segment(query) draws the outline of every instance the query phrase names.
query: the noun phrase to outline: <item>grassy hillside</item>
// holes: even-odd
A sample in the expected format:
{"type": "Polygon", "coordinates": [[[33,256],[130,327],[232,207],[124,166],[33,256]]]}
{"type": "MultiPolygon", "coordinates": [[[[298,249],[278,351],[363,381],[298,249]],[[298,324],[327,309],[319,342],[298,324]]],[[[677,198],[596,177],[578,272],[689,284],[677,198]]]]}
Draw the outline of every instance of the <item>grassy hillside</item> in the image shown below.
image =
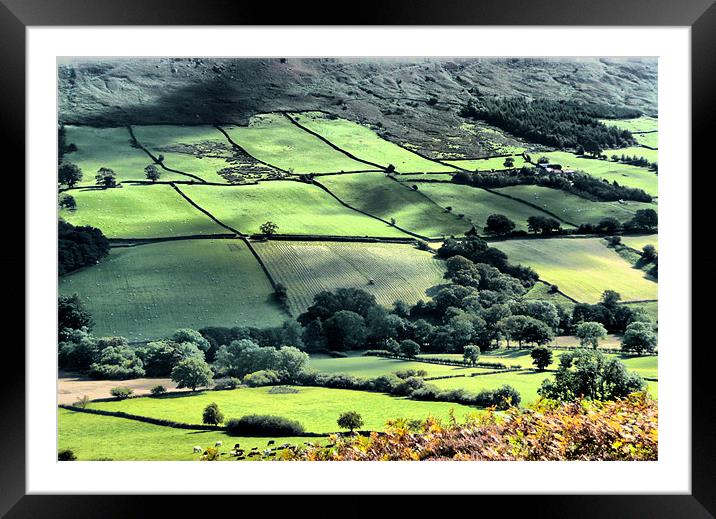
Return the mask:
{"type": "Polygon", "coordinates": [[[642,250],[644,246],[649,244],[654,246],[658,251],[658,234],[653,234],[649,235],[628,235],[622,236],[622,243],[627,246],[638,250],[642,250]]]}
{"type": "Polygon", "coordinates": [[[216,234],[229,232],[190,204],[169,185],[125,185],[121,188],[74,190],[70,191],[78,207],[74,210],[61,209],[59,215],[72,225],[89,225],[100,228],[108,238],[149,238],[216,234]]]}
{"type": "MultiPolygon", "coordinates": [[[[104,167],[112,169],[116,172],[118,182],[130,180],[145,180],[144,168],[148,165],[153,163],[152,159],[141,149],[130,146],[130,135],[126,127],[100,128],[67,125],[65,129],[67,146],[74,143],[78,150],[64,154],[64,161],[76,164],[82,169],[83,177],[77,186],[91,186],[96,184],[95,177],[99,168],[104,167]]],[[[163,180],[186,180],[185,176],[164,172],[163,180]]]]}
{"type": "MultiPolygon", "coordinates": [[[[447,160],[446,162],[459,168],[471,171],[482,171],[501,170],[508,169],[504,164],[507,157],[491,157],[493,158],[479,159],[457,160],[447,160]]],[[[523,155],[515,155],[511,157],[513,160],[513,168],[519,168],[526,164],[523,155]]]]}
{"type": "Polygon", "coordinates": [[[279,324],[288,317],[274,301],[272,286],[256,261],[241,240],[184,240],[112,249],[109,258],[98,265],[60,278],[60,294],[79,293],[96,322],[94,333],[99,336],[108,335],[126,336],[131,340],[142,340],[166,336],[179,328],[191,327],[197,329],[208,325],[223,326],[249,325],[265,327],[279,324]]]}
{"type": "Polygon", "coordinates": [[[314,295],[320,291],[349,287],[358,288],[374,295],[380,304],[390,307],[398,299],[410,304],[429,299],[427,289],[443,283],[444,263],[428,252],[418,250],[413,245],[371,243],[292,242],[270,241],[255,244],[256,249],[274,278],[287,287],[289,308],[294,315],[300,314],[312,303],[314,295]]]}
{"type": "Polygon", "coordinates": [[[430,237],[438,237],[464,233],[471,227],[467,220],[458,218],[457,213],[450,214],[425,196],[412,190],[407,186],[390,179],[382,173],[364,173],[360,174],[328,176],[320,178],[320,182],[329,189],[344,202],[388,221],[394,217],[397,225],[415,233],[430,237]]]}
{"type": "MultiPolygon", "coordinates": [[[[551,216],[536,208],[512,199],[478,188],[452,183],[422,183],[418,185],[419,191],[429,197],[442,207],[452,206],[455,214],[463,214],[481,233],[490,214],[502,214],[514,221],[517,230],[527,230],[527,219],[532,216],[551,216]]],[[[573,227],[563,222],[563,228],[573,227]]]]}
{"type": "Polygon", "coordinates": [[[224,223],[242,232],[251,234],[260,232],[260,225],[267,221],[272,221],[278,225],[278,233],[284,234],[398,237],[408,237],[404,233],[387,224],[352,210],[344,206],[319,187],[295,181],[277,181],[245,186],[229,187],[192,185],[181,186],[182,191],[196,203],[224,223]]]}
{"type": "Polygon", "coordinates": [[[496,189],[496,191],[526,201],[550,211],[567,221],[577,224],[587,223],[596,224],[605,218],[612,217],[622,222],[626,222],[632,218],[637,210],[647,208],[657,209],[656,204],[629,201],[621,203],[617,202],[599,202],[590,200],[559,190],[540,186],[520,185],[496,189]]]}
{"type": "Polygon", "coordinates": [[[614,126],[633,132],[655,131],[658,130],[658,120],[656,117],[642,116],[642,117],[631,119],[605,119],[600,122],[610,126],[614,126]]]}
{"type": "Polygon", "coordinates": [[[658,148],[658,132],[651,132],[653,133],[634,134],[635,139],[642,145],[647,146],[654,148],[658,148]]]}
{"type": "Polygon", "coordinates": [[[606,247],[603,240],[599,238],[580,239],[557,238],[544,240],[509,240],[495,244],[496,247],[506,253],[511,261],[530,266],[535,269],[543,280],[556,285],[566,294],[582,302],[594,303],[600,299],[603,291],[608,289],[618,291],[625,301],[657,298],[657,283],[646,278],[644,272],[634,268],[613,250],[606,247]]]}
{"type": "Polygon", "coordinates": [[[639,146],[614,149],[606,149],[602,152],[611,160],[612,155],[616,155],[620,157],[624,155],[628,157],[642,157],[651,163],[658,163],[658,151],[639,146]]]}
{"type": "Polygon", "coordinates": [[[361,159],[376,163],[384,167],[393,164],[398,173],[421,172],[452,172],[456,169],[426,159],[393,143],[384,140],[369,128],[345,119],[331,118],[320,112],[308,112],[310,113],[291,114],[294,119],[304,126],[320,135],[339,147],[361,159]]]}
{"type": "Polygon", "coordinates": [[[544,156],[548,158],[550,162],[562,165],[566,169],[580,170],[595,177],[604,179],[610,182],[615,181],[621,185],[642,189],[652,196],[658,196],[658,176],[653,172],[645,168],[614,162],[610,160],[602,160],[578,156],[568,152],[549,152],[537,154],[537,158],[544,156]]]}
{"type": "Polygon", "coordinates": [[[321,173],[345,171],[359,171],[374,168],[352,159],[331,147],[316,137],[296,126],[284,114],[259,114],[251,118],[248,126],[223,126],[224,130],[228,133],[232,140],[256,158],[277,167],[297,174],[308,173],[321,173]]]}

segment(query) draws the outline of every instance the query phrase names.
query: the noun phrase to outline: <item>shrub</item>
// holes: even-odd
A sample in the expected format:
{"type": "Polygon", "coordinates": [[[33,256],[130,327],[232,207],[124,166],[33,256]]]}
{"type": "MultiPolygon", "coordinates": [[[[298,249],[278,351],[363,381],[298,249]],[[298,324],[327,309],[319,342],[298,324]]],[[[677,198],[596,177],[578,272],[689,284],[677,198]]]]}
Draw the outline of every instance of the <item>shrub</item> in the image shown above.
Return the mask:
{"type": "Polygon", "coordinates": [[[273,394],[296,394],[300,391],[296,388],[284,386],[274,386],[269,389],[266,393],[273,394]]]}
{"type": "Polygon", "coordinates": [[[74,453],[71,449],[65,449],[58,451],[58,461],[74,461],[77,459],[75,454],[74,453]]]}
{"type": "Polygon", "coordinates": [[[150,391],[150,393],[154,396],[159,396],[163,394],[167,391],[165,387],[162,385],[157,385],[153,387],[152,387],[150,391]]]}
{"type": "Polygon", "coordinates": [[[118,386],[110,389],[110,394],[118,399],[126,399],[134,393],[133,389],[125,387],[118,386]]]}
{"type": "Polygon", "coordinates": [[[84,395],[80,398],[73,404],[75,407],[86,408],[87,406],[90,402],[91,401],[88,395],[84,395]]]}
{"type": "Polygon", "coordinates": [[[419,377],[423,378],[428,375],[427,371],[422,369],[408,369],[404,370],[400,370],[393,373],[400,379],[406,379],[410,377],[419,377]]]}
{"type": "Polygon", "coordinates": [[[220,410],[218,404],[212,402],[206,406],[203,412],[202,419],[202,423],[212,425],[217,425],[224,421],[224,415],[220,410]]]}
{"type": "Polygon", "coordinates": [[[229,419],[226,425],[226,430],[230,435],[239,436],[296,436],[304,433],[304,428],[299,422],[282,417],[269,415],[249,415],[242,417],[229,419]]]}
{"type": "Polygon", "coordinates": [[[244,377],[243,383],[251,387],[255,387],[272,385],[280,382],[281,378],[278,372],[271,370],[261,370],[249,374],[244,377]]]}
{"type": "Polygon", "coordinates": [[[217,379],[214,383],[213,389],[218,390],[232,390],[237,388],[241,383],[240,379],[233,377],[226,377],[217,379]]]}

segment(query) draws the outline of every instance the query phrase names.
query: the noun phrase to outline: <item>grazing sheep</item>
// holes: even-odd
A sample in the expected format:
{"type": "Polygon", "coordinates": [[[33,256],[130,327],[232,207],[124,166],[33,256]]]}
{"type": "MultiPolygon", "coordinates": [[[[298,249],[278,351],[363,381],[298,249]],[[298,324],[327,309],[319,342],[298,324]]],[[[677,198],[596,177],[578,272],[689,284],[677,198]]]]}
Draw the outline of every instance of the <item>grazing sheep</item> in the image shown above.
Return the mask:
{"type": "Polygon", "coordinates": [[[237,457],[237,461],[240,460],[244,460],[245,458],[246,457],[242,455],[242,456],[237,457]]]}
{"type": "Polygon", "coordinates": [[[282,449],[286,449],[290,446],[289,445],[288,443],[283,443],[285,444],[282,444],[277,448],[282,449]]]}
{"type": "Polygon", "coordinates": [[[240,449],[240,445],[241,444],[237,443],[234,445],[234,449],[240,449]]]}
{"type": "Polygon", "coordinates": [[[258,447],[254,446],[255,447],[252,447],[251,451],[258,451],[258,447]]]}
{"type": "Polygon", "coordinates": [[[271,454],[271,450],[269,449],[267,449],[263,451],[263,455],[265,456],[269,456],[271,454]]]}
{"type": "Polygon", "coordinates": [[[269,445],[273,445],[275,444],[275,440],[269,440],[267,444],[267,445],[271,446],[269,445]]]}
{"type": "Polygon", "coordinates": [[[193,448],[193,452],[196,453],[201,453],[203,449],[199,446],[194,446],[193,448]]]}
{"type": "Polygon", "coordinates": [[[223,445],[222,441],[216,441],[215,443],[215,447],[221,447],[223,445]]]}

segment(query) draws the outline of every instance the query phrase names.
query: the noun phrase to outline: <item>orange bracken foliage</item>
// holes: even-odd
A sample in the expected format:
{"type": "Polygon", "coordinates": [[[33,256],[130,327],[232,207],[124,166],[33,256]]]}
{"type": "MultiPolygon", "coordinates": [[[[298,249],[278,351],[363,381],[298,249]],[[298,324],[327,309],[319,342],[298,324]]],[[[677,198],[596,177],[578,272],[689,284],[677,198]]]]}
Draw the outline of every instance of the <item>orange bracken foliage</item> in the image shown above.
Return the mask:
{"type": "Polygon", "coordinates": [[[385,433],[373,433],[369,436],[333,435],[327,447],[315,446],[285,450],[279,458],[283,460],[357,461],[430,460],[572,460],[635,461],[656,460],[658,453],[658,405],[644,391],[613,402],[600,402],[583,400],[566,404],[543,400],[526,409],[513,408],[505,412],[488,411],[483,414],[468,417],[466,422],[458,423],[453,417],[447,423],[431,418],[417,424],[400,420],[390,421],[385,433]]]}

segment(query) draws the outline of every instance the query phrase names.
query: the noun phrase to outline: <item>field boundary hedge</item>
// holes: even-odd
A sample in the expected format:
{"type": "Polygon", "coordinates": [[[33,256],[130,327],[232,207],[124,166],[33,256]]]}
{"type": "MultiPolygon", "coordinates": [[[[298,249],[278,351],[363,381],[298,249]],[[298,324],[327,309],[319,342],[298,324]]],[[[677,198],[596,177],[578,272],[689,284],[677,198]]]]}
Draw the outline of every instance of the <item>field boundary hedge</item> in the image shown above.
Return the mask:
{"type": "Polygon", "coordinates": [[[191,424],[164,419],[160,419],[132,414],[121,411],[110,411],[101,409],[85,408],[60,403],[58,407],[72,411],[98,415],[122,418],[147,423],[154,425],[162,426],[180,429],[195,430],[224,431],[224,427],[215,425],[199,424],[191,424]]]}
{"type": "MultiPolygon", "coordinates": [[[[259,163],[287,174],[292,175],[289,171],[259,159],[251,154],[244,148],[233,140],[228,133],[222,128],[218,125],[215,125],[215,128],[221,132],[233,147],[237,149],[248,156],[251,157],[259,163]]],[[[241,126],[237,124],[236,126],[241,126]]]]}
{"type": "Polygon", "coordinates": [[[523,369],[521,366],[509,366],[501,363],[483,362],[478,362],[474,365],[468,362],[462,361],[436,358],[418,357],[410,357],[397,354],[391,354],[375,353],[366,356],[373,356],[381,358],[395,359],[441,365],[447,365],[470,368],[477,368],[481,367],[486,368],[493,368],[499,371],[515,371],[523,369]]]}

